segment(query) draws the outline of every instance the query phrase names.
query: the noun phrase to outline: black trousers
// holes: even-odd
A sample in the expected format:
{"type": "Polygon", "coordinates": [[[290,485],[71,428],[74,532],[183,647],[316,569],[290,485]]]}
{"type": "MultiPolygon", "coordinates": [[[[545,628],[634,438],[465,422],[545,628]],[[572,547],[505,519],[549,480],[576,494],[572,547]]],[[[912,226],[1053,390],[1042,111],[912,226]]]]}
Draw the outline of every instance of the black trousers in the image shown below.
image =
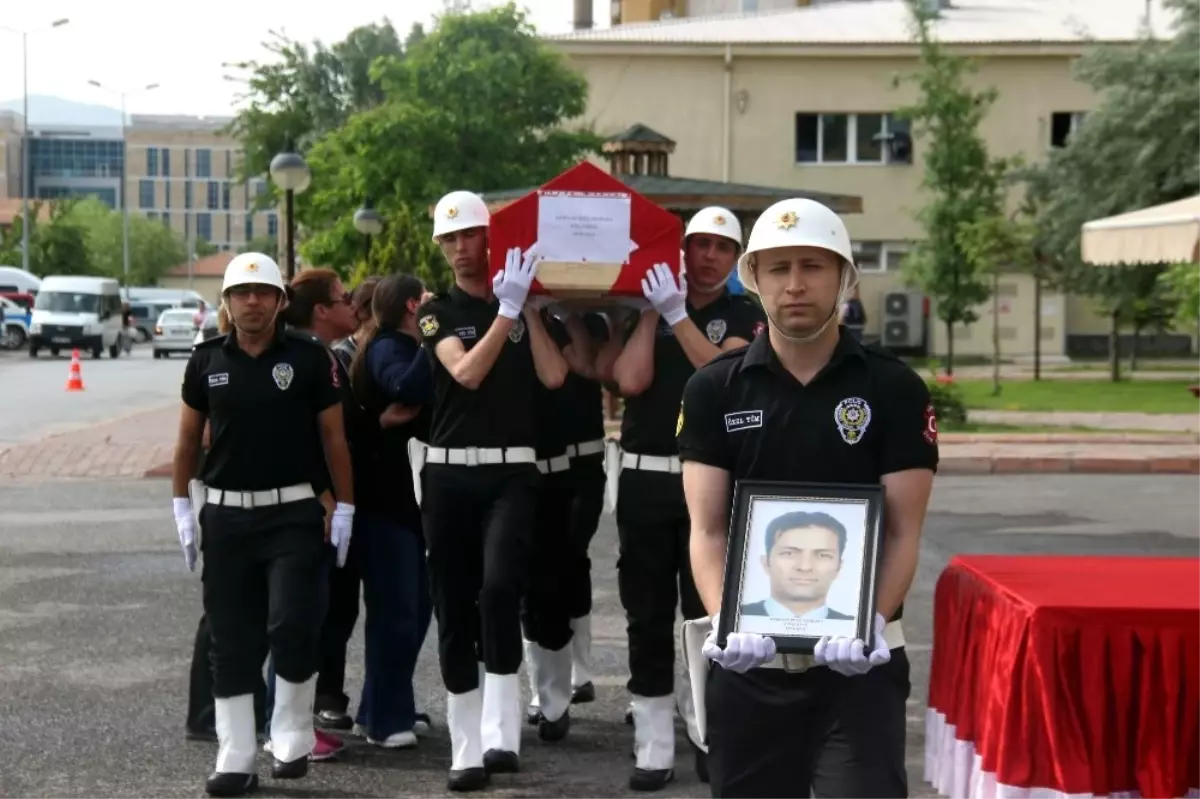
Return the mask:
{"type": "MultiPolygon", "coordinates": [[[[188,705],[186,727],[189,731],[201,733],[215,731],[215,716],[213,686],[213,665],[211,655],[212,645],[207,616],[201,614],[195,638],[189,677],[188,705]]],[[[257,729],[261,731],[265,730],[267,718],[266,700],[267,688],[262,680],[254,692],[254,699],[257,729]]]]}
{"type": "Polygon", "coordinates": [[[502,675],[518,673],[523,654],[519,613],[528,571],[540,475],[533,463],[473,467],[435,464],[424,466],[422,514],[427,543],[430,584],[438,626],[440,667],[445,688],[453,694],[467,693],[479,687],[478,661],[483,661],[487,672],[502,675]]]}
{"type": "Polygon", "coordinates": [[[525,637],[547,650],[556,651],[567,645],[572,638],[571,617],[567,600],[577,554],[570,527],[574,484],[571,471],[542,474],[538,495],[529,571],[523,603],[521,620],[525,637]]]}
{"type": "Polygon", "coordinates": [[[592,598],[591,562],[589,555],[590,544],[597,530],[604,503],[605,480],[603,454],[577,457],[571,461],[572,490],[570,509],[569,534],[574,551],[571,575],[567,588],[566,599],[568,614],[573,620],[591,614],[592,598]]]}
{"type": "Polygon", "coordinates": [[[673,694],[677,602],[686,620],[707,615],[695,587],[691,572],[688,543],[690,531],[680,475],[626,469],[621,472],[618,497],[617,520],[619,538],[618,583],[620,598],[627,617],[630,678],[626,686],[636,696],[657,697],[673,694]]]}
{"type": "Polygon", "coordinates": [[[904,648],[892,649],[892,660],[860,676],[846,677],[821,666],[798,674],[772,669],[755,669],[740,675],[712,665],[706,688],[708,764],[713,797],[878,797],[885,799],[908,796],[905,759],[906,705],[910,690],[909,665],[904,648]]]}
{"type": "Polygon", "coordinates": [[[324,535],[323,508],[315,498],[286,504],[250,509],[206,504],[201,511],[203,566],[203,602],[212,637],[215,697],[224,698],[254,693],[262,681],[262,664],[270,652],[277,673],[282,679],[298,684],[314,676],[320,663],[320,630],[324,612],[322,580],[328,580],[324,535]]]}
{"type": "Polygon", "coordinates": [[[360,612],[361,567],[353,536],[344,567],[338,568],[335,561],[330,567],[328,605],[324,622],[321,629],[321,651],[313,712],[328,711],[347,713],[350,699],[345,692],[346,655],[348,645],[360,612]]]}

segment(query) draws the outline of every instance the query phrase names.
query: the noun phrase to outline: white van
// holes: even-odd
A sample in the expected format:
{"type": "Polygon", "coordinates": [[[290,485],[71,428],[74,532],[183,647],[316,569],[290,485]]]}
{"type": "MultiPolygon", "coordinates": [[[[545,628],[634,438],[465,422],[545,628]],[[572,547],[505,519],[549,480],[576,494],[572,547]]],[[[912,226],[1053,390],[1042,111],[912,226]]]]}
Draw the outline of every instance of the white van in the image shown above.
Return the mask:
{"type": "Polygon", "coordinates": [[[10,266],[0,266],[0,293],[10,293],[17,294],[22,293],[36,295],[39,290],[42,280],[31,273],[19,268],[10,266]]]}
{"type": "Polygon", "coordinates": [[[111,358],[117,358],[121,350],[122,317],[121,313],[122,303],[118,281],[109,278],[74,276],[49,276],[42,279],[32,314],[29,335],[29,351],[31,357],[36,357],[40,349],[48,349],[51,355],[74,348],[89,351],[98,359],[106,348],[111,358]]]}

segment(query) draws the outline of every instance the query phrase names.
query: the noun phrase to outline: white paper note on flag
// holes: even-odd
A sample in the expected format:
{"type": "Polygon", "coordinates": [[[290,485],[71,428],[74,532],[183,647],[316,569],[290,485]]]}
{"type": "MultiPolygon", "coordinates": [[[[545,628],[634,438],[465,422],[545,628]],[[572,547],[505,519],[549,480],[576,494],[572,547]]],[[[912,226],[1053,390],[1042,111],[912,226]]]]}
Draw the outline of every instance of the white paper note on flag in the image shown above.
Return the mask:
{"type": "Polygon", "coordinates": [[[630,251],[631,199],[629,195],[576,192],[541,192],[539,196],[538,219],[538,253],[544,260],[553,262],[623,264],[628,262],[630,251]]]}

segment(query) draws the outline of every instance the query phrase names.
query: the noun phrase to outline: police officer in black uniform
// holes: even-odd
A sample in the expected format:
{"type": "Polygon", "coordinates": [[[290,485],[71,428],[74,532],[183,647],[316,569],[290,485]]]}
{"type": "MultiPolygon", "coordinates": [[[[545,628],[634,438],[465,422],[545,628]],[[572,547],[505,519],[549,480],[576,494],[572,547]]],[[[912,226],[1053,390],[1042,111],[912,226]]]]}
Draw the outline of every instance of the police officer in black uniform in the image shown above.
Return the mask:
{"type": "Polygon", "coordinates": [[[418,323],[426,347],[434,354],[435,396],[428,447],[414,439],[410,451],[427,540],[431,589],[438,626],[440,665],[448,696],[448,717],[453,755],[448,785],[451,790],[477,790],[488,784],[488,774],[518,771],[522,712],[518,672],[522,657],[520,605],[526,581],[539,482],[535,444],[535,382],[556,390],[566,377],[567,365],[536,312],[521,313],[536,272],[536,255],[510,250],[504,270],[488,281],[487,225],[490,217],[482,198],[469,192],[454,192],[439,200],[434,213],[434,236],[454,270],[456,286],[421,306],[418,323]]]}
{"type": "Polygon", "coordinates": [[[212,636],[216,728],[219,747],[216,768],[205,787],[211,796],[236,796],[257,787],[254,695],[268,651],[278,672],[270,736],[276,779],[303,777],[314,742],[312,711],[319,654],[323,585],[327,578],[325,551],[326,514],[314,488],[330,474],[339,501],[329,522],[339,564],[344,563],[353,515],[351,466],[343,426],[339,370],[330,353],[310,336],[286,332],[277,318],[286,296],[278,264],[263,254],[245,253],[230,261],[222,289],[236,330],[197,346],[185,370],[180,431],[173,465],[174,516],[188,567],[195,568],[197,526],[202,532],[204,606],[212,636]],[[205,422],[211,426],[211,443],[200,488],[192,484],[205,422]]]}
{"type": "Polygon", "coordinates": [[[725,286],[733,270],[741,244],[740,223],[727,209],[707,208],[690,221],[684,243],[685,274],[676,279],[664,264],[654,267],[643,282],[643,292],[652,309],[642,312],[608,350],[610,354],[624,344],[612,362],[611,375],[625,401],[619,450],[610,446],[607,463],[609,485],[619,485],[615,502],[620,551],[618,563],[619,592],[628,622],[631,705],[635,732],[636,765],[629,784],[633,790],[658,791],[673,778],[675,742],[675,618],[677,601],[686,619],[706,615],[691,578],[688,557],[688,524],[675,438],[675,425],[684,385],[693,372],[723,351],[746,345],[762,328],[763,316],[750,298],[730,294],[725,286]]]}
{"type": "Polygon", "coordinates": [[[870,642],[847,637],[822,638],[811,657],[776,655],[772,640],[752,633],[730,633],[725,649],[716,646],[714,631],[703,644],[703,655],[713,661],[705,695],[712,795],[726,797],[901,797],[906,796],[905,735],[909,672],[900,620],[903,601],[917,567],[921,531],[938,457],[934,412],[925,383],[904,363],[882,350],[863,346],[836,324],[839,308],[858,277],[845,225],[831,210],[810,200],[794,199],[775,204],[757,221],[738,269],[743,284],[761,297],[771,330],[745,349],[721,355],[688,381],[679,419],[679,447],[690,516],[693,570],[705,606],[716,615],[720,608],[732,487],[741,479],[883,485],[886,489],[885,526],[877,605],[870,642]]]}

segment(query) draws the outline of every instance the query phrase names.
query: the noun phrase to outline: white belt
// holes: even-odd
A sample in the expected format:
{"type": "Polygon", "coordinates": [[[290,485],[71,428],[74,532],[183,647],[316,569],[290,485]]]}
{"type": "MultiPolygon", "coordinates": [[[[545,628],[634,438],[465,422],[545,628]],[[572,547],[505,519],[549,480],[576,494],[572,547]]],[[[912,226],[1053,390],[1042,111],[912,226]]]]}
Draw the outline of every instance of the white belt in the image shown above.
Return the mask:
{"type": "Polygon", "coordinates": [[[570,456],[566,454],[547,459],[537,461],[536,466],[542,474],[555,473],[567,471],[570,469],[570,456]]]}
{"type": "Polygon", "coordinates": [[[533,464],[537,462],[536,454],[533,448],[525,447],[491,448],[468,447],[464,448],[446,448],[430,446],[426,448],[425,463],[470,466],[522,463],[533,464]]]}
{"type": "Polygon", "coordinates": [[[622,452],[621,468],[667,473],[681,473],[681,464],[678,456],[665,456],[643,455],[626,452],[622,452]]]}
{"type": "Polygon", "coordinates": [[[205,492],[205,504],[210,504],[246,508],[267,507],[314,498],[316,494],[310,484],[300,484],[281,488],[256,491],[229,491],[206,487],[205,492]]]}
{"type": "Polygon", "coordinates": [[[593,455],[602,453],[605,449],[605,443],[604,438],[575,444],[571,444],[567,446],[566,451],[567,456],[571,458],[593,455]]]}

